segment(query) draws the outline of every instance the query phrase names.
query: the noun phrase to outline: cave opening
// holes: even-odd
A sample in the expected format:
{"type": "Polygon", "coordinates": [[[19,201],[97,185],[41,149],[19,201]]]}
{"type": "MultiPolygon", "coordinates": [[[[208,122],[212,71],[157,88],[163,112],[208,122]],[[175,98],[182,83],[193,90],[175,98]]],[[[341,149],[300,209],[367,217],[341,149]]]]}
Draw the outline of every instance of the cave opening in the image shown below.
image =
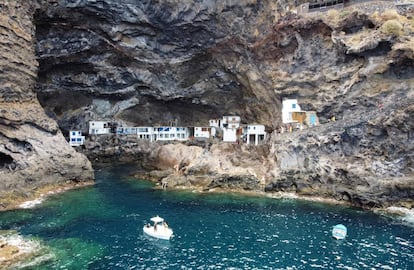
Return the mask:
{"type": "Polygon", "coordinates": [[[407,58],[403,58],[403,59],[398,61],[391,64],[390,65],[389,72],[389,76],[402,80],[410,79],[414,77],[414,70],[413,65],[414,67],[414,61],[411,59],[407,58]]]}
{"type": "Polygon", "coordinates": [[[0,152],[0,168],[3,168],[8,166],[12,164],[13,164],[14,161],[12,157],[11,156],[4,153],[0,152]]]}

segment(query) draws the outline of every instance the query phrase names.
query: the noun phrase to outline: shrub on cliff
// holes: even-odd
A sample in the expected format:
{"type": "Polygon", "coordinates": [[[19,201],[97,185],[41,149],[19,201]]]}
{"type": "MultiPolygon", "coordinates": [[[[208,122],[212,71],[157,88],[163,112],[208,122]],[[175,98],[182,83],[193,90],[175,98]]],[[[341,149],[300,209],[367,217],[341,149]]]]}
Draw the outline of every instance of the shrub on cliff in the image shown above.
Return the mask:
{"type": "Polygon", "coordinates": [[[393,19],[385,22],[380,28],[381,32],[382,32],[387,35],[399,36],[402,34],[403,26],[398,20],[393,19]]]}
{"type": "Polygon", "coordinates": [[[334,10],[330,10],[325,14],[328,16],[323,16],[322,19],[326,24],[333,28],[334,28],[338,27],[340,20],[340,16],[338,11],[333,9],[334,10]]]}
{"type": "Polygon", "coordinates": [[[397,11],[392,9],[388,9],[381,13],[381,14],[377,12],[377,11],[370,15],[370,20],[377,26],[381,26],[387,21],[391,20],[395,20],[401,23],[402,24],[407,20],[405,17],[400,15],[397,11]]]}

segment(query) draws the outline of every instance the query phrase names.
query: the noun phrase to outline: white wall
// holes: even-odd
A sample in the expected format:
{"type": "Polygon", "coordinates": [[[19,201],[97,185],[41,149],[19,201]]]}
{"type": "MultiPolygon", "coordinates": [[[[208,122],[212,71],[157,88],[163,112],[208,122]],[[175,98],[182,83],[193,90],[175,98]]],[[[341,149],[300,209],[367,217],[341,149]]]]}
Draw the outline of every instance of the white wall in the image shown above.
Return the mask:
{"type": "Polygon", "coordinates": [[[206,139],[210,138],[210,128],[204,127],[194,127],[194,137],[197,138],[206,138],[206,139]]]}
{"type": "Polygon", "coordinates": [[[209,122],[209,126],[212,127],[220,127],[221,121],[220,119],[210,119],[209,122]]]}
{"type": "Polygon", "coordinates": [[[107,121],[90,121],[89,124],[89,134],[108,134],[110,133],[110,129],[109,124],[107,121]]]}
{"type": "Polygon", "coordinates": [[[82,136],[82,135],[81,131],[70,131],[69,145],[70,144],[72,146],[78,146],[83,145],[85,140],[85,136],[82,136]]]}
{"type": "Polygon", "coordinates": [[[282,122],[285,123],[289,123],[293,122],[292,116],[292,112],[300,112],[301,110],[301,109],[296,99],[284,99],[282,103],[282,122]]]}
{"type": "Polygon", "coordinates": [[[224,128],[223,131],[223,141],[226,142],[236,142],[237,140],[237,129],[230,129],[224,128]]]}
{"type": "Polygon", "coordinates": [[[263,125],[247,125],[244,131],[246,138],[246,143],[249,144],[253,144],[257,145],[261,142],[259,142],[259,138],[262,137],[264,141],[265,137],[266,138],[265,126],[263,125]],[[250,138],[253,137],[255,138],[250,138]]]}
{"type": "Polygon", "coordinates": [[[224,128],[227,124],[227,128],[239,128],[240,126],[241,119],[240,116],[223,116],[223,118],[221,122],[221,126],[219,127],[224,128]]]}

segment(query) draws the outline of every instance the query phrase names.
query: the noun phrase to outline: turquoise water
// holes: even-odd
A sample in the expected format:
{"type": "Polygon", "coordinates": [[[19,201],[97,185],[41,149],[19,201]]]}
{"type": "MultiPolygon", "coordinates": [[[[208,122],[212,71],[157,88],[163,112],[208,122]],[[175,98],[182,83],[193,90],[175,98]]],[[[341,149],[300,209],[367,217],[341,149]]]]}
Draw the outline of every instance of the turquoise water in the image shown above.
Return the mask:
{"type": "Polygon", "coordinates": [[[102,168],[96,172],[97,182],[95,186],[69,192],[52,197],[35,209],[10,211],[0,214],[0,229],[15,229],[26,237],[37,239],[48,248],[43,251],[48,259],[27,268],[34,269],[314,269],[318,268],[333,269],[414,269],[414,228],[392,219],[356,209],[301,201],[226,194],[202,194],[191,192],[164,191],[152,189],[152,184],[145,181],[137,181],[128,176],[128,166],[102,168]],[[169,241],[151,239],[143,235],[142,226],[153,216],[157,214],[166,218],[176,237],[169,241]],[[331,237],[332,226],[339,223],[345,224],[348,229],[347,239],[338,241],[331,237]]]}

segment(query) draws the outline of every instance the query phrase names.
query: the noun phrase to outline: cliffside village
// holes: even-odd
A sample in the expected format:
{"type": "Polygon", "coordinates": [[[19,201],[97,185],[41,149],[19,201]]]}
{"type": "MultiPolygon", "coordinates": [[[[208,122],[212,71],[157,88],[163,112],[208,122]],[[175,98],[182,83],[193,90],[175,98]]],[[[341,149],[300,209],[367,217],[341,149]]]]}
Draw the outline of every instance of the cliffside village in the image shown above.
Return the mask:
{"type": "MultiPolygon", "coordinates": [[[[148,140],[152,142],[157,141],[184,141],[193,140],[202,141],[216,138],[228,143],[242,143],[258,145],[266,139],[267,135],[264,125],[258,124],[253,124],[241,125],[241,116],[224,116],[220,119],[211,119],[208,126],[186,127],[180,127],[173,125],[152,127],[148,126],[134,127],[124,126],[114,121],[90,121],[88,135],[91,136],[96,136],[108,134],[113,134],[119,136],[136,136],[137,139],[148,140]]],[[[286,132],[292,132],[296,129],[302,129],[306,126],[314,126],[320,124],[315,111],[302,111],[296,99],[284,99],[282,103],[282,120],[283,124],[279,130],[281,133],[286,132]]],[[[69,133],[69,144],[72,146],[82,146],[85,142],[85,137],[80,130],[71,130],[69,133]]]]}

